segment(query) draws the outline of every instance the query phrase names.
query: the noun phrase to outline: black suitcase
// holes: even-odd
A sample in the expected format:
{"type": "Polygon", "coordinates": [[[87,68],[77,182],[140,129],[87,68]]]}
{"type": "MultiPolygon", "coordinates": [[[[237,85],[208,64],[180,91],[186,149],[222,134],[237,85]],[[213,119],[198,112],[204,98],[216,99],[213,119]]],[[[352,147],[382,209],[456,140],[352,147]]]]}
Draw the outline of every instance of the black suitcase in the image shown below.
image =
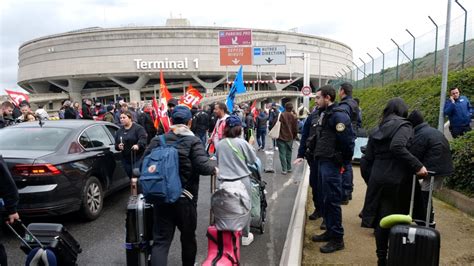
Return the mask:
{"type": "Polygon", "coordinates": [[[27,228],[24,239],[26,243],[23,243],[20,248],[27,254],[33,249],[41,245],[35,240],[38,240],[45,247],[53,251],[57,259],[58,265],[76,265],[78,254],[82,252],[80,245],[67,230],[62,224],[46,223],[30,223],[27,228]]]}
{"type": "MultiPolygon", "coordinates": [[[[439,265],[440,247],[440,235],[438,231],[429,227],[430,211],[427,211],[425,226],[407,225],[397,225],[391,228],[389,239],[389,244],[387,265],[414,265],[421,266],[426,265],[428,266],[439,265]]],[[[434,177],[431,175],[430,191],[429,193],[428,210],[431,210],[433,185],[434,177]]],[[[410,207],[410,217],[413,213],[414,196],[416,177],[414,177],[411,202],[410,207]]]]}
{"type": "Polygon", "coordinates": [[[151,252],[153,236],[153,205],[145,202],[145,200],[142,194],[136,195],[136,179],[132,177],[132,197],[131,195],[127,206],[126,225],[126,241],[125,245],[126,251],[126,261],[128,266],[136,266],[151,265],[151,252]]]}

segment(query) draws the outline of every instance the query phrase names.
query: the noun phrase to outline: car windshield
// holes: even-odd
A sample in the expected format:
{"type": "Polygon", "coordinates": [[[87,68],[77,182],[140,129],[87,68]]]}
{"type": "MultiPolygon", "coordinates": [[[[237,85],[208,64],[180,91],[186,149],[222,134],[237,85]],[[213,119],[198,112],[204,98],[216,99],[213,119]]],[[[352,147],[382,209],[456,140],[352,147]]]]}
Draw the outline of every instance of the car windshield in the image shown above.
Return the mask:
{"type": "Polygon", "coordinates": [[[57,148],[71,131],[70,129],[62,128],[24,128],[8,127],[0,130],[0,150],[34,150],[55,151],[57,148]]]}

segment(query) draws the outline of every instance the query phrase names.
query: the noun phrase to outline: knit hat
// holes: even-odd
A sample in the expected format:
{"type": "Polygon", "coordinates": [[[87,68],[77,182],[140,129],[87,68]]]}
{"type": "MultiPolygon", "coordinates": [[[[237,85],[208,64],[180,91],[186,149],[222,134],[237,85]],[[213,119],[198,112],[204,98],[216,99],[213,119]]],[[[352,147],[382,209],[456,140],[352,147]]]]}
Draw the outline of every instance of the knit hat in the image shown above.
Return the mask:
{"type": "Polygon", "coordinates": [[[179,105],[174,108],[174,109],[171,116],[173,124],[186,124],[192,117],[192,115],[190,110],[188,107],[180,105],[179,105]]]}

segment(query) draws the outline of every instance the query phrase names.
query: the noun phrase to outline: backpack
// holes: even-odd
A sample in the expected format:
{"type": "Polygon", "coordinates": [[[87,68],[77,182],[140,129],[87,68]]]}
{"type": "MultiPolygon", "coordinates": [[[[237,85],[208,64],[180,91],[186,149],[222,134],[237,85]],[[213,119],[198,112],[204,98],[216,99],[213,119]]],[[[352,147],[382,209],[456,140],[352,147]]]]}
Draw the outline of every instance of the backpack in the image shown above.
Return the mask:
{"type": "Polygon", "coordinates": [[[179,174],[179,160],[178,151],[176,147],[180,140],[179,140],[167,146],[164,134],[159,136],[161,144],[152,150],[151,153],[144,157],[142,166],[140,179],[139,181],[146,201],[154,203],[172,203],[176,202],[183,192],[180,175],[179,174]]]}

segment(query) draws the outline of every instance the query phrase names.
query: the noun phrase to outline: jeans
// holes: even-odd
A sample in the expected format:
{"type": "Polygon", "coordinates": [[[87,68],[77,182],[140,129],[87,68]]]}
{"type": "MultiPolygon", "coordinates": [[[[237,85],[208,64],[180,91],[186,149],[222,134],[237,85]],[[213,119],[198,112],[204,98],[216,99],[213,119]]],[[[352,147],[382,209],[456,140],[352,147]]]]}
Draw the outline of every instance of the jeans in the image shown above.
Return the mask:
{"type": "Polygon", "coordinates": [[[339,171],[339,167],[331,160],[319,159],[318,169],[319,177],[322,181],[323,201],[323,215],[330,238],[338,240],[342,239],[344,234],[344,230],[342,226],[342,217],[341,202],[343,194],[342,191],[342,177],[339,171]]]}
{"type": "Polygon", "coordinates": [[[281,164],[282,171],[284,172],[291,171],[291,162],[292,150],[293,140],[289,141],[282,141],[284,140],[277,139],[277,144],[279,151],[279,156],[281,164]]]}
{"type": "Polygon", "coordinates": [[[262,148],[263,150],[265,147],[265,140],[267,133],[267,129],[265,128],[258,128],[257,131],[257,140],[258,146],[262,148]]]}
{"type": "Polygon", "coordinates": [[[471,131],[471,129],[470,125],[466,125],[468,126],[451,127],[450,125],[449,129],[451,134],[453,138],[456,138],[463,135],[467,132],[471,131]]]}
{"type": "Polygon", "coordinates": [[[207,132],[203,131],[205,132],[196,132],[196,136],[199,138],[205,148],[207,144],[207,132]]]}
{"type": "Polygon", "coordinates": [[[197,215],[196,206],[194,202],[187,198],[181,197],[175,203],[169,204],[155,204],[154,209],[154,224],[153,231],[154,241],[152,251],[152,266],[166,266],[168,257],[169,249],[174,236],[176,226],[180,231],[182,265],[194,265],[196,257],[197,247],[197,243],[195,233],[197,225],[197,215]]]}

